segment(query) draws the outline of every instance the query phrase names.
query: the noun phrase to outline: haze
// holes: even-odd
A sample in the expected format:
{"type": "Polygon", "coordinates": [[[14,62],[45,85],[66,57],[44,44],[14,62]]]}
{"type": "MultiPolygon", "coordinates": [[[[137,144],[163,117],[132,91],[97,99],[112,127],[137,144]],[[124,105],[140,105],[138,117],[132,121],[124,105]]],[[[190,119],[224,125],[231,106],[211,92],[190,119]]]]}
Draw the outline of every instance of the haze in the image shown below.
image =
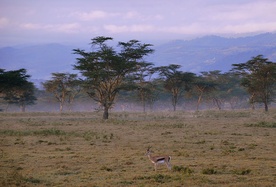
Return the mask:
{"type": "Polygon", "coordinates": [[[143,41],[165,41],[175,39],[186,39],[206,35],[236,36],[276,31],[276,0],[233,0],[229,1],[217,0],[144,0],[137,1],[131,0],[81,0],[77,1],[73,0],[28,0],[24,1],[20,0],[0,0],[0,36],[1,46],[5,46],[32,43],[49,43],[53,42],[74,43],[84,42],[88,43],[91,38],[101,35],[106,36],[110,36],[116,39],[121,40],[137,39],[143,41]]]}

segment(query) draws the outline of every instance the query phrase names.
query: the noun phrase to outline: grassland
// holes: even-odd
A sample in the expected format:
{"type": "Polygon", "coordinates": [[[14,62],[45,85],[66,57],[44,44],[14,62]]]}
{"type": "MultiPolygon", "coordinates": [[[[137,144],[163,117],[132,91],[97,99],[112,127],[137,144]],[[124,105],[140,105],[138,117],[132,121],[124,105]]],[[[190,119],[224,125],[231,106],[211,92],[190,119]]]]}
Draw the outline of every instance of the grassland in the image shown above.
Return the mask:
{"type": "Polygon", "coordinates": [[[218,111],[184,112],[132,113],[111,113],[109,120],[103,121],[100,113],[0,113],[0,186],[142,186],[223,186],[228,187],[233,186],[237,187],[258,186],[267,187],[276,185],[276,110],[271,110],[268,114],[261,111],[218,111]],[[165,166],[159,166],[156,173],[153,166],[145,155],[147,146],[151,146],[156,155],[163,153],[172,156],[173,169],[169,172],[165,166]]]}

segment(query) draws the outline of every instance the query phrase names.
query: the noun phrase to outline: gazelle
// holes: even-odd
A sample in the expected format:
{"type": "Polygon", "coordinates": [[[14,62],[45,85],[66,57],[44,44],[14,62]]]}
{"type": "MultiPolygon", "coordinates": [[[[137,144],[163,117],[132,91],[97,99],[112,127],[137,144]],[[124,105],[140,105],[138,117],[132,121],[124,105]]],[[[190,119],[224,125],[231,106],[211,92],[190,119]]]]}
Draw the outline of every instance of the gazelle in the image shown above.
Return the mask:
{"type": "Polygon", "coordinates": [[[170,165],[171,156],[154,156],[150,155],[152,154],[152,150],[151,152],[150,147],[147,149],[146,156],[148,156],[149,160],[154,164],[155,171],[157,171],[157,165],[160,164],[166,164],[167,167],[170,171],[171,169],[171,163],[170,165]]]}

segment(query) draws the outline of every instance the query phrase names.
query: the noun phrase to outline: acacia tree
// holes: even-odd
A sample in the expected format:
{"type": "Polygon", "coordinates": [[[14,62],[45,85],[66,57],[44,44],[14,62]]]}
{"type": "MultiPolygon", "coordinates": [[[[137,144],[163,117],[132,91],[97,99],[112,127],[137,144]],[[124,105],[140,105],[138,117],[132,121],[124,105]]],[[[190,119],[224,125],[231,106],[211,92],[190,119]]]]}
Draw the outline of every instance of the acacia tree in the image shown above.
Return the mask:
{"type": "Polygon", "coordinates": [[[81,92],[82,88],[81,86],[82,84],[82,80],[78,79],[78,78],[77,74],[68,74],[67,85],[68,85],[67,88],[67,99],[69,106],[69,111],[73,110],[72,109],[72,106],[75,99],[77,95],[81,92]]]}
{"type": "Polygon", "coordinates": [[[55,98],[56,98],[60,105],[59,109],[61,113],[63,111],[63,107],[66,100],[67,98],[70,106],[70,110],[71,110],[71,106],[73,101],[76,96],[80,91],[80,85],[79,87],[80,82],[77,77],[77,74],[63,73],[52,73],[52,79],[47,81],[43,83],[43,85],[46,91],[54,94],[55,98]]]}
{"type": "Polygon", "coordinates": [[[149,54],[154,52],[154,50],[150,48],[153,45],[149,44],[142,44],[137,40],[131,40],[127,43],[123,42],[119,42],[119,44],[122,48],[122,50],[120,54],[125,60],[130,61],[131,61],[136,64],[136,71],[131,74],[128,75],[128,81],[126,85],[125,83],[125,88],[129,90],[133,89],[138,91],[138,96],[142,103],[143,109],[144,113],[145,112],[146,102],[146,100],[150,98],[151,93],[153,89],[153,86],[151,82],[151,77],[154,72],[153,65],[153,63],[146,62],[143,57],[149,54]]]}
{"type": "Polygon", "coordinates": [[[22,69],[11,71],[6,71],[2,69],[0,69],[0,94],[1,98],[9,104],[15,104],[19,106],[21,110],[21,112],[25,112],[26,105],[30,105],[35,104],[36,98],[34,94],[35,88],[34,84],[33,83],[28,81],[31,75],[27,75],[27,73],[26,69],[22,69]]]}
{"type": "Polygon", "coordinates": [[[274,100],[276,92],[276,63],[268,61],[268,59],[263,57],[263,55],[258,55],[245,63],[235,64],[233,64],[234,68],[232,69],[238,74],[243,76],[242,80],[241,85],[246,88],[247,92],[251,95],[250,100],[250,101],[254,109],[254,104],[255,102],[259,102],[264,104],[265,111],[268,111],[268,104],[274,100]]]}
{"type": "Polygon", "coordinates": [[[31,82],[26,82],[25,84],[19,87],[15,87],[10,90],[6,95],[4,98],[4,100],[8,101],[9,104],[14,104],[19,106],[21,111],[21,112],[25,112],[26,106],[29,105],[33,105],[37,99],[35,96],[35,87],[33,83],[31,82]]]}
{"type": "Polygon", "coordinates": [[[193,82],[193,87],[192,92],[198,95],[197,104],[196,110],[198,111],[204,94],[207,94],[215,90],[216,83],[212,82],[214,81],[207,80],[203,75],[196,77],[194,84],[193,82]]]}
{"type": "Polygon", "coordinates": [[[227,72],[222,74],[221,75],[218,84],[219,82],[219,88],[221,93],[220,95],[223,99],[228,101],[232,110],[239,106],[240,107],[243,102],[246,98],[248,94],[246,92],[244,88],[240,86],[241,81],[241,77],[232,72],[227,72]]]}
{"type": "Polygon", "coordinates": [[[179,65],[171,64],[168,66],[163,66],[156,68],[158,69],[160,73],[159,74],[164,80],[164,87],[167,91],[171,93],[172,98],[171,99],[173,107],[173,110],[176,111],[176,106],[178,102],[179,98],[183,93],[186,89],[187,92],[191,87],[191,85],[195,76],[193,73],[187,72],[183,72],[178,70],[181,66],[179,65]]]}
{"type": "Polygon", "coordinates": [[[30,75],[27,75],[26,72],[27,72],[26,69],[22,69],[10,71],[5,71],[4,69],[0,69],[0,93],[2,93],[2,94],[14,87],[17,87],[25,83],[30,77],[30,75]]]}
{"type": "Polygon", "coordinates": [[[136,40],[131,40],[128,42],[119,42],[118,46],[122,49],[118,53],[113,47],[108,45],[107,42],[114,39],[110,37],[99,36],[92,39],[91,45],[92,47],[92,52],[86,52],[83,50],[78,49],[74,49],[75,54],[82,56],[79,58],[77,58],[77,62],[74,67],[81,72],[84,77],[86,77],[85,83],[85,87],[89,96],[92,98],[102,106],[104,111],[103,115],[103,119],[108,119],[109,115],[109,110],[112,106],[119,91],[129,86],[125,82],[125,77],[134,77],[129,75],[131,75],[138,70],[139,66],[143,61],[143,57],[153,52],[150,48],[151,44],[142,44],[136,40]]]}
{"type": "Polygon", "coordinates": [[[149,103],[152,98],[152,93],[155,87],[151,79],[152,74],[154,74],[155,70],[154,72],[153,64],[151,63],[141,62],[143,63],[139,63],[139,67],[138,65],[137,70],[134,74],[134,77],[135,81],[134,81],[136,89],[138,92],[138,96],[142,103],[143,108],[143,112],[147,111],[146,110],[146,103],[148,99],[149,101],[149,103]]]}
{"type": "Polygon", "coordinates": [[[202,75],[206,82],[207,81],[213,84],[213,88],[208,92],[208,98],[213,101],[213,103],[220,111],[227,100],[230,104],[232,109],[234,109],[234,106],[238,103],[239,103],[243,100],[243,96],[247,94],[245,92],[243,89],[240,85],[240,77],[235,74],[232,72],[220,73],[222,72],[218,70],[214,70],[214,71],[205,72],[201,72],[202,75]]]}
{"type": "MultiPolygon", "coordinates": [[[[205,81],[205,83],[209,83],[208,85],[212,84],[214,85],[214,89],[210,90],[208,93],[208,98],[212,100],[214,105],[220,110],[222,109],[223,100],[225,96],[224,89],[225,89],[224,86],[226,84],[220,71],[219,70],[215,70],[213,71],[205,72],[201,72],[202,75],[205,81]]],[[[203,89],[198,89],[201,90],[203,89]]],[[[205,88],[206,90],[206,87],[205,88]]]]}
{"type": "Polygon", "coordinates": [[[146,97],[147,101],[149,104],[151,110],[153,110],[153,105],[159,98],[161,94],[160,94],[162,91],[162,80],[161,80],[157,78],[152,80],[151,80],[149,84],[148,85],[149,89],[148,87],[148,92],[146,92],[146,97]]]}

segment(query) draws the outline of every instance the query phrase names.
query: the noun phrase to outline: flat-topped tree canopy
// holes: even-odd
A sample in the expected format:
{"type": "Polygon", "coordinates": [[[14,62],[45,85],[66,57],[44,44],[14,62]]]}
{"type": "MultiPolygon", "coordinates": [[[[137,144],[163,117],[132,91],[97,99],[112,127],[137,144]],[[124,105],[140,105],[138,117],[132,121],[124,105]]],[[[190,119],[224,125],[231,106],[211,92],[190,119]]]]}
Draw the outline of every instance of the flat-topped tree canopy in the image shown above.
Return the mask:
{"type": "Polygon", "coordinates": [[[256,102],[263,103],[265,108],[265,111],[268,111],[268,104],[275,100],[276,94],[276,63],[274,62],[269,61],[268,59],[263,57],[263,55],[258,55],[245,63],[235,64],[232,65],[234,66],[232,70],[233,71],[242,76],[242,80],[241,84],[247,91],[251,96],[250,97],[250,101],[254,109],[254,103],[256,102]]]}
{"type": "Polygon", "coordinates": [[[85,78],[85,87],[89,96],[99,103],[104,110],[103,119],[108,119],[108,112],[111,107],[114,103],[115,99],[117,95],[120,90],[126,88],[123,85],[125,79],[127,75],[133,74],[140,68],[139,64],[144,63],[143,57],[153,52],[151,48],[152,44],[142,44],[137,40],[131,40],[128,42],[119,42],[118,45],[121,49],[118,53],[113,46],[108,45],[108,41],[114,40],[110,37],[99,36],[92,39],[91,46],[92,44],[92,52],[86,52],[83,50],[77,49],[73,49],[74,53],[80,55],[81,57],[77,59],[75,66],[74,64],[75,69],[79,70],[85,78]]]}

